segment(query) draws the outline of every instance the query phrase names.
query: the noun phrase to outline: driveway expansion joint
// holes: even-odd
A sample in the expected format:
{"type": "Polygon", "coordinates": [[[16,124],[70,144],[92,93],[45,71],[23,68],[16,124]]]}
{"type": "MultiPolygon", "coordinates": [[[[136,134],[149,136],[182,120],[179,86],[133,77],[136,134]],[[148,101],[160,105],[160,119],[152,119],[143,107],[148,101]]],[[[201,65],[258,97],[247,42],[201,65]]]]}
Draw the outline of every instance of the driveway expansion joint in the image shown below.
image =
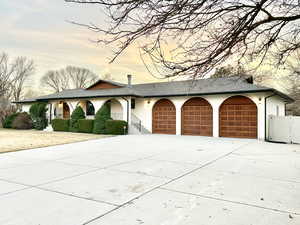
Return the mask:
{"type": "Polygon", "coordinates": [[[243,202],[235,201],[232,200],[215,197],[210,196],[201,194],[196,194],[188,192],[180,191],[173,189],[160,187],[159,189],[182,194],[189,195],[197,197],[209,199],[218,201],[227,202],[235,204],[243,205],[246,206],[258,208],[267,210],[277,212],[289,214],[300,215],[300,213],[296,212],[294,212],[278,209],[261,206],[253,204],[243,202]]]}
{"type": "Polygon", "coordinates": [[[250,144],[251,144],[251,142],[247,142],[247,143],[242,145],[227,153],[200,166],[188,172],[181,175],[166,182],[151,189],[132,199],[107,212],[84,223],[81,225],[87,225],[113,212],[130,204],[134,201],[156,190],[175,181],[180,179],[186,176],[203,168],[217,161],[226,157],[244,147],[250,144]]]}

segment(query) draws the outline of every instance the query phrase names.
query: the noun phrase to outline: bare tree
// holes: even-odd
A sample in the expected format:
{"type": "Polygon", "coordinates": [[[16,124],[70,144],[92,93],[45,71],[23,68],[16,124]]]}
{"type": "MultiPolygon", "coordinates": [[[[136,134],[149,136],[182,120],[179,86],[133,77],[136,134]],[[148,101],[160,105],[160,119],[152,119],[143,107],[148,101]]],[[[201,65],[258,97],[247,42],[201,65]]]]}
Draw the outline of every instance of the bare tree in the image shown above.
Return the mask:
{"type": "Polygon", "coordinates": [[[1,53],[0,56],[0,97],[4,97],[5,94],[6,96],[8,92],[11,84],[13,81],[12,76],[13,78],[14,67],[9,65],[9,58],[7,54],[5,53],[1,53]]]}
{"type": "Polygon", "coordinates": [[[35,90],[31,88],[27,88],[27,89],[23,96],[25,100],[26,99],[29,99],[34,98],[42,94],[43,94],[43,92],[39,90],[35,90]]]}
{"type": "Polygon", "coordinates": [[[0,123],[4,117],[18,109],[10,103],[13,101],[19,101],[23,97],[25,89],[25,84],[29,79],[30,76],[34,73],[35,69],[34,62],[25,57],[18,57],[11,61],[6,53],[2,53],[0,56],[0,123]]]}
{"type": "Polygon", "coordinates": [[[94,83],[97,79],[97,75],[92,72],[88,69],[71,66],[69,66],[65,68],[60,70],[52,71],[48,71],[41,79],[41,84],[46,87],[53,91],[58,92],[69,89],[84,88],[85,88],[94,83]]]}
{"type": "Polygon", "coordinates": [[[69,89],[69,87],[65,85],[63,85],[63,80],[65,80],[64,74],[60,74],[60,72],[58,71],[48,71],[41,79],[41,85],[50,89],[51,90],[55,92],[59,92],[66,89],[69,89]]]}
{"type": "Polygon", "coordinates": [[[243,78],[247,78],[252,77],[255,84],[262,84],[265,82],[267,82],[271,75],[272,74],[270,70],[268,73],[257,71],[259,70],[251,69],[247,69],[243,66],[239,65],[235,66],[230,65],[228,66],[224,66],[216,68],[215,72],[210,76],[213,78],[228,77],[237,76],[243,78]]]}
{"type": "Polygon", "coordinates": [[[80,68],[72,66],[68,66],[65,70],[68,75],[71,79],[72,83],[73,84],[75,88],[85,88],[91,84],[93,84],[97,79],[97,75],[85,68],[80,68]]]}
{"type": "Polygon", "coordinates": [[[292,115],[300,116],[300,50],[298,50],[293,55],[288,61],[286,65],[286,67],[288,75],[284,77],[285,83],[284,81],[284,86],[286,90],[293,99],[294,97],[295,102],[291,104],[289,104],[287,109],[289,110],[292,115]]]}
{"type": "Polygon", "coordinates": [[[35,71],[35,66],[33,60],[29,60],[25,57],[20,57],[16,58],[12,65],[13,65],[14,71],[14,77],[12,82],[10,86],[11,88],[12,93],[13,101],[17,101],[21,100],[22,97],[24,97],[24,90],[25,82],[27,82],[30,77],[35,71]]]}
{"type": "Polygon", "coordinates": [[[296,116],[300,116],[300,76],[290,75],[287,77],[287,82],[289,83],[285,85],[287,85],[287,90],[290,96],[296,101],[291,104],[288,104],[287,107],[287,111],[289,111],[289,114],[296,116]]]}
{"type": "Polygon", "coordinates": [[[300,47],[299,36],[300,5],[298,0],[171,0],[167,1],[155,0],[140,1],[126,0],[65,0],[65,2],[97,5],[106,10],[111,25],[107,29],[102,25],[98,25],[94,22],[90,24],[73,23],[86,27],[98,33],[106,34],[100,36],[98,42],[108,44],[116,43],[117,47],[111,60],[111,63],[131,45],[139,41],[145,43],[140,46],[144,56],[147,55],[157,70],[161,72],[166,76],[184,75],[197,76],[203,75],[229,59],[243,60],[246,56],[253,60],[264,60],[267,53],[275,54],[277,60],[276,65],[285,62],[287,56],[300,47]]]}

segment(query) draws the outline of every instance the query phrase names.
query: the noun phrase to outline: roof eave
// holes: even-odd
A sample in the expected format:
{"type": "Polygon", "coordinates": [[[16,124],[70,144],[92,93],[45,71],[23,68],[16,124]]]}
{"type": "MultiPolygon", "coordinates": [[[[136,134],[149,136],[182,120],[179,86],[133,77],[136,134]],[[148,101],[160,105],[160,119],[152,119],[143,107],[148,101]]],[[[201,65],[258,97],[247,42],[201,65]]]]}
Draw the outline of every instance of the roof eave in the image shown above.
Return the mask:
{"type": "Polygon", "coordinates": [[[212,92],[194,93],[178,94],[160,95],[148,95],[142,96],[146,98],[155,97],[163,97],[184,96],[192,96],[207,95],[211,95],[228,94],[235,94],[252,93],[263,92],[274,91],[271,89],[263,89],[259,90],[255,90],[235,91],[217,92],[212,92]]]}
{"type": "Polygon", "coordinates": [[[110,97],[110,98],[119,97],[142,97],[137,95],[132,94],[132,95],[125,94],[123,95],[109,95],[93,96],[88,96],[72,97],[68,97],[54,98],[50,98],[36,99],[39,101],[47,100],[47,101],[51,100],[55,100],[72,99],[81,99],[98,98],[103,98],[101,97],[105,98],[110,97]]]}

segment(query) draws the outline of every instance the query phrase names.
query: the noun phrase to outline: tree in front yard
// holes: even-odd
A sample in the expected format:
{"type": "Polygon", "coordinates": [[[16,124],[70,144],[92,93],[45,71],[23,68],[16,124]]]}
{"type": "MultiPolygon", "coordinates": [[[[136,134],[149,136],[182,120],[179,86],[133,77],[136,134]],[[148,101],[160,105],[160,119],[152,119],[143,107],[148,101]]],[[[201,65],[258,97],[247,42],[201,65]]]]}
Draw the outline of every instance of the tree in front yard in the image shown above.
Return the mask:
{"type": "Polygon", "coordinates": [[[93,133],[98,134],[104,134],[106,133],[105,124],[107,120],[111,119],[111,116],[110,107],[109,103],[105,103],[97,112],[95,116],[94,126],[93,131],[93,133]]]}
{"type": "Polygon", "coordinates": [[[31,106],[29,111],[30,113],[30,115],[33,121],[34,128],[38,130],[42,130],[46,128],[48,124],[48,119],[47,121],[46,113],[48,109],[47,107],[47,103],[41,102],[37,103],[36,103],[31,106]]]}
{"type": "Polygon", "coordinates": [[[70,131],[73,132],[79,132],[79,126],[78,121],[81,119],[85,119],[85,113],[82,108],[81,106],[77,106],[75,110],[73,112],[71,116],[70,123],[70,131]]]}

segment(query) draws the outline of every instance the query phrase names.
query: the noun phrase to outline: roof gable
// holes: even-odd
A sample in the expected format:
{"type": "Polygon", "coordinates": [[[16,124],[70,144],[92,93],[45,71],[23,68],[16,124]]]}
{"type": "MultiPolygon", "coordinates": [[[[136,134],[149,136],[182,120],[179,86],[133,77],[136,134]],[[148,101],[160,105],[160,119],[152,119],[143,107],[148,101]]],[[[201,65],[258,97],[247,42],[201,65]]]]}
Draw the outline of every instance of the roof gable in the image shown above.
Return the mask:
{"type": "Polygon", "coordinates": [[[117,82],[102,80],[98,80],[98,81],[87,88],[86,89],[86,90],[90,90],[107,89],[120,88],[125,86],[126,85],[117,82]]]}

